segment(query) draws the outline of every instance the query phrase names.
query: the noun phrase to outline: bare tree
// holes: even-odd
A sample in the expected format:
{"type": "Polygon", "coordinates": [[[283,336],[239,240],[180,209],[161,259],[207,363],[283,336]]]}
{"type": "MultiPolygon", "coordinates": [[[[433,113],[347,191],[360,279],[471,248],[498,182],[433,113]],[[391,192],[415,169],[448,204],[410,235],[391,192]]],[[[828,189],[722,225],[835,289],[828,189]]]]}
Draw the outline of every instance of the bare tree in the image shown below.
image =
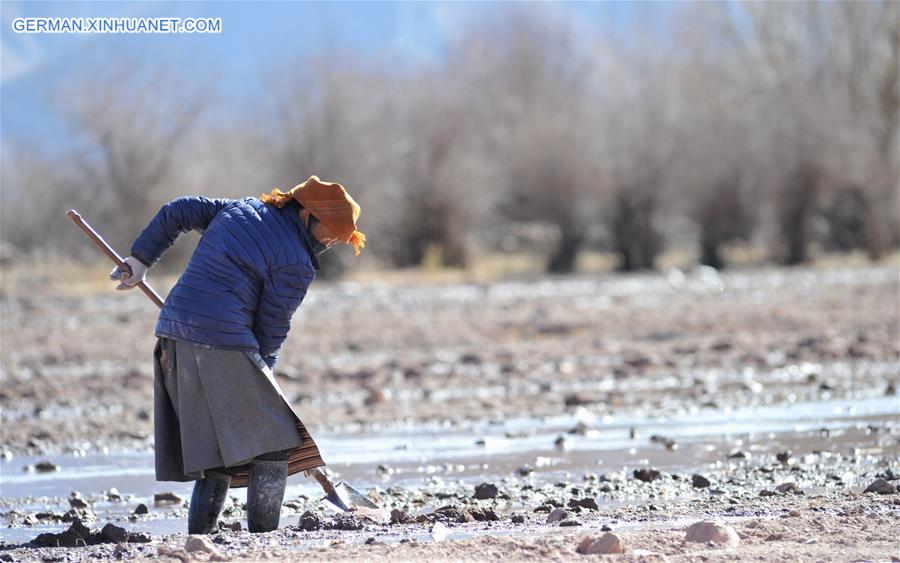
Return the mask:
{"type": "Polygon", "coordinates": [[[492,156],[494,166],[506,167],[504,196],[497,201],[503,217],[511,221],[545,222],[555,227],[558,233],[556,245],[547,260],[546,271],[558,273],[572,272],[586,239],[587,226],[598,214],[598,185],[592,169],[589,115],[593,110],[587,90],[592,70],[590,54],[581,48],[572,22],[553,12],[541,9],[520,9],[500,20],[494,20],[474,29],[464,42],[473,73],[484,77],[482,95],[488,109],[474,112],[482,125],[486,148],[492,156]]]}
{"type": "MultiPolygon", "coordinates": [[[[321,53],[276,64],[262,76],[263,99],[258,111],[252,112],[246,130],[255,131],[263,150],[265,166],[259,175],[260,182],[267,186],[264,191],[277,187],[287,190],[314,174],[327,181],[339,181],[351,191],[364,209],[361,228],[370,235],[367,255],[384,248],[383,232],[384,218],[388,213],[387,193],[394,182],[393,177],[397,108],[403,103],[394,99],[391,82],[376,64],[365,65],[348,53],[321,53]]],[[[339,251],[331,252],[322,260],[323,276],[334,277],[343,272],[345,257],[339,251]]]]}
{"type": "Polygon", "coordinates": [[[679,117],[677,90],[673,87],[659,87],[670,82],[674,70],[664,58],[644,57],[639,53],[624,52],[619,54],[617,79],[611,86],[616,96],[608,103],[605,133],[609,138],[604,148],[606,166],[605,176],[612,188],[612,197],[608,206],[608,223],[613,247],[621,257],[619,269],[625,271],[654,268],[656,259],[663,248],[663,236],[658,225],[666,187],[673,184],[669,176],[675,152],[675,126],[679,117]]]}
{"type": "Polygon", "coordinates": [[[167,196],[190,191],[178,178],[179,168],[187,165],[187,160],[183,159],[186,140],[209,102],[211,94],[205,84],[192,86],[171,74],[130,61],[103,70],[74,84],[68,83],[58,102],[70,120],[78,146],[70,157],[83,195],[90,199],[93,215],[111,237],[126,246],[135,235],[135,231],[167,196]]]}
{"type": "Polygon", "coordinates": [[[882,205],[896,200],[897,158],[898,4],[889,2],[849,3],[809,3],[739,3],[705,6],[711,38],[720,48],[718,76],[729,76],[738,93],[733,98],[753,120],[751,135],[765,138],[765,143],[757,143],[759,164],[767,170],[763,184],[769,188],[771,204],[781,238],[781,259],[790,264],[809,259],[810,221],[842,186],[862,186],[861,209],[866,209],[866,245],[874,258],[885,252],[889,224],[896,223],[896,205],[882,205]]]}

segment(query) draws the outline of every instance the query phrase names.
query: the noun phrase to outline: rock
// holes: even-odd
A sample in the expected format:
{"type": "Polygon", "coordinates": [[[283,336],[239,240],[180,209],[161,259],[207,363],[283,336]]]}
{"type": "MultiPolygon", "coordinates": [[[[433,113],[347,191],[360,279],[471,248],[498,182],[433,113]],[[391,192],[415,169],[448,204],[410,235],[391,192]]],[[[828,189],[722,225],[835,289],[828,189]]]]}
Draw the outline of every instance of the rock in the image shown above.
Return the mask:
{"type": "Polygon", "coordinates": [[[711,484],[710,480],[703,476],[698,474],[694,474],[691,479],[693,488],[708,488],[711,484]]]}
{"type": "Polygon", "coordinates": [[[578,520],[571,517],[561,521],[557,524],[561,527],[577,527],[582,525],[578,520]]]}
{"type": "Polygon", "coordinates": [[[107,543],[147,543],[151,541],[151,537],[145,534],[130,532],[121,527],[115,525],[111,523],[107,523],[95,537],[98,542],[107,543]]]}
{"type": "Polygon", "coordinates": [[[752,457],[750,453],[740,450],[734,450],[729,454],[728,458],[735,460],[747,460],[752,457]]]}
{"type": "MultiPolygon", "coordinates": [[[[223,534],[219,533],[212,537],[212,543],[219,545],[231,545],[232,541],[228,537],[223,534]]],[[[219,530],[221,531],[230,529],[231,527],[221,522],[219,524],[219,530]]]]}
{"type": "Polygon", "coordinates": [[[429,522],[440,521],[446,523],[465,523],[475,521],[475,518],[469,511],[461,509],[454,505],[446,505],[425,516],[429,522]]]}
{"type": "Polygon", "coordinates": [[[590,428],[587,424],[580,420],[576,425],[567,432],[570,434],[582,436],[586,436],[589,432],[590,428]]]}
{"type": "Polygon", "coordinates": [[[511,515],[511,522],[515,524],[521,524],[525,523],[525,516],[522,514],[518,513],[511,515]]]}
{"type": "Polygon", "coordinates": [[[803,494],[801,489],[795,483],[791,482],[786,482],[777,486],[775,490],[779,493],[786,494],[803,494]]]}
{"type": "Polygon", "coordinates": [[[517,469],[517,474],[522,477],[526,477],[530,475],[534,472],[534,470],[531,466],[527,465],[523,465],[517,469]]]}
{"type": "Polygon", "coordinates": [[[469,510],[469,512],[476,521],[484,522],[485,521],[499,521],[500,519],[494,510],[490,508],[485,508],[483,509],[477,508],[469,510]]]}
{"type": "Polygon", "coordinates": [[[406,512],[398,509],[392,509],[390,515],[390,524],[399,524],[410,523],[413,521],[406,512]]]}
{"type": "Polygon", "coordinates": [[[184,546],[184,551],[188,553],[193,553],[197,552],[206,553],[212,555],[218,555],[218,553],[210,539],[205,536],[197,535],[189,535],[184,546]]]}
{"type": "Polygon", "coordinates": [[[179,496],[172,492],[165,492],[161,493],[154,494],[154,504],[157,506],[161,506],[181,503],[184,500],[179,496]]]}
{"type": "Polygon", "coordinates": [[[106,494],[107,500],[113,502],[119,502],[123,499],[120,493],[116,488],[110,488],[106,494]]]}
{"type": "Polygon", "coordinates": [[[620,554],[624,552],[623,546],[620,538],[615,534],[607,532],[598,538],[594,537],[585,538],[579,545],[576,550],[578,553],[590,555],[597,554],[620,554]]]}
{"type": "Polygon", "coordinates": [[[191,558],[184,549],[174,549],[164,545],[159,545],[157,548],[157,556],[178,560],[184,562],[190,561],[191,558]]]}
{"type": "Polygon", "coordinates": [[[776,454],[776,460],[784,465],[791,465],[793,461],[792,455],[790,451],[783,451],[776,454]]]}
{"type": "Polygon", "coordinates": [[[71,508],[80,510],[87,509],[90,505],[81,497],[80,493],[73,492],[69,499],[69,503],[71,508]]]}
{"type": "Polygon", "coordinates": [[[568,506],[572,508],[578,507],[596,511],[599,510],[599,506],[597,504],[595,499],[588,497],[589,498],[575,499],[570,499],[568,506]]]}
{"type": "Polygon", "coordinates": [[[313,531],[321,529],[322,523],[318,515],[310,511],[306,511],[300,516],[299,523],[300,529],[306,531],[313,531]]]}
{"type": "Polygon", "coordinates": [[[364,404],[367,406],[373,406],[383,404],[389,402],[391,399],[391,391],[381,388],[370,388],[368,395],[364,400],[364,404]]]}
{"type": "Polygon", "coordinates": [[[46,547],[78,547],[88,545],[86,540],[81,536],[71,531],[67,530],[58,534],[50,533],[43,533],[33,540],[33,544],[46,547]]]}
{"type": "Polygon", "coordinates": [[[737,546],[740,542],[740,538],[736,532],[732,527],[723,525],[712,521],[700,521],[689,526],[686,531],[685,542],[698,542],[703,543],[710,542],[721,545],[731,547],[737,546]]]}
{"type": "Polygon", "coordinates": [[[883,495],[893,494],[897,493],[897,488],[893,485],[887,482],[885,479],[879,478],[874,481],[866,488],[864,492],[871,492],[883,495]]]}
{"type": "Polygon", "coordinates": [[[73,522],[77,521],[82,522],[92,522],[97,520],[96,515],[91,511],[87,509],[76,509],[72,508],[62,516],[62,521],[67,522],[73,522]]]}
{"type": "Polygon", "coordinates": [[[668,450],[673,451],[678,449],[677,442],[673,439],[658,435],[653,435],[649,438],[651,442],[662,445],[668,450]]]}
{"type": "Polygon", "coordinates": [[[324,528],[328,530],[334,530],[355,531],[362,530],[364,527],[363,523],[354,515],[350,514],[340,514],[332,519],[324,523],[324,528]]]}
{"type": "Polygon", "coordinates": [[[38,472],[44,473],[53,472],[59,471],[59,466],[49,461],[43,461],[35,464],[34,469],[38,472]]]}
{"type": "Polygon", "coordinates": [[[477,365],[482,363],[482,360],[480,356],[474,353],[465,353],[460,357],[459,361],[464,364],[470,364],[477,365]]]}
{"type": "Polygon", "coordinates": [[[444,524],[440,522],[436,522],[430,529],[430,533],[434,541],[437,542],[443,541],[449,535],[450,531],[448,527],[444,524]]]}
{"type": "Polygon", "coordinates": [[[549,513],[545,523],[548,524],[554,523],[565,519],[569,517],[570,513],[564,509],[560,508],[555,508],[549,513]]]}
{"type": "Polygon", "coordinates": [[[134,515],[145,515],[149,513],[149,509],[148,508],[145,504],[142,503],[137,505],[137,506],[133,512],[134,515]]]}
{"type": "Polygon", "coordinates": [[[657,480],[661,478],[661,472],[654,468],[640,468],[634,470],[633,473],[634,478],[644,482],[651,482],[657,480]]]}
{"type": "Polygon", "coordinates": [[[39,513],[27,515],[25,521],[22,523],[25,525],[36,525],[40,523],[33,520],[35,519],[42,521],[46,520],[63,521],[63,515],[58,513],[50,512],[39,512],[39,513]]]}
{"type": "Polygon", "coordinates": [[[100,535],[103,541],[111,543],[123,543],[127,541],[129,533],[124,528],[117,526],[111,523],[107,523],[101,530],[100,535]]]}
{"type": "Polygon", "coordinates": [[[498,488],[494,485],[490,483],[481,483],[475,487],[475,491],[474,498],[483,500],[496,498],[498,494],[498,488]]]}
{"type": "Polygon", "coordinates": [[[45,533],[41,534],[34,539],[32,543],[39,546],[48,547],[75,547],[91,545],[101,542],[99,534],[85,526],[81,521],[76,519],[72,523],[69,529],[58,534],[52,533],[45,533]]]}

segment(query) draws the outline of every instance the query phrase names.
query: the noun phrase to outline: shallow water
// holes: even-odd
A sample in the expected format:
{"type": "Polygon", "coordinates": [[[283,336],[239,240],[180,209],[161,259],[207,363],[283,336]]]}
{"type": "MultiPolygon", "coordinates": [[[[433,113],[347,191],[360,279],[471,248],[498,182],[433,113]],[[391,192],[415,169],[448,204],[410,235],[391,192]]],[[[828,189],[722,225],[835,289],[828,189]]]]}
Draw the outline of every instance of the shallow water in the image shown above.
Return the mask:
{"type": "MultiPolygon", "coordinates": [[[[897,455],[900,445],[881,430],[900,425],[900,399],[896,395],[849,400],[835,400],[731,410],[702,409],[664,418],[632,415],[598,417],[586,411],[550,418],[514,418],[504,421],[446,425],[413,425],[351,433],[317,435],[317,442],[331,469],[360,490],[395,485],[414,487],[436,480],[460,480],[470,483],[503,479],[525,464],[533,466],[535,480],[557,480],[569,474],[604,473],[649,463],[669,472],[697,470],[727,461],[728,453],[736,446],[755,455],[789,449],[802,453],[818,450],[842,451],[854,448],[867,453],[897,455]],[[655,434],[677,442],[677,449],[667,449],[649,438],[655,434]],[[581,422],[581,435],[568,432],[581,422]],[[559,436],[564,436],[564,447],[554,445],[559,436]]],[[[106,455],[56,455],[49,459],[61,467],[56,473],[23,472],[23,468],[47,457],[18,457],[0,464],[0,498],[5,516],[12,508],[20,512],[67,511],[70,492],[79,491],[90,500],[100,499],[100,493],[115,486],[127,501],[118,503],[96,500],[93,507],[101,524],[111,520],[132,529],[153,534],[181,532],[186,528],[183,507],[153,507],[153,493],[171,490],[188,500],[192,483],[158,483],[154,480],[152,452],[112,452],[106,455]],[[133,524],[126,518],[139,502],[150,506],[150,517],[133,524]]],[[[64,530],[68,525],[5,528],[0,534],[4,541],[21,542],[34,538],[39,532],[64,530]]],[[[317,485],[301,476],[290,478],[286,499],[306,495],[314,498],[322,494],[317,485]]],[[[232,491],[239,502],[245,501],[245,489],[232,491]]],[[[284,516],[283,523],[297,518],[284,516]]]]}

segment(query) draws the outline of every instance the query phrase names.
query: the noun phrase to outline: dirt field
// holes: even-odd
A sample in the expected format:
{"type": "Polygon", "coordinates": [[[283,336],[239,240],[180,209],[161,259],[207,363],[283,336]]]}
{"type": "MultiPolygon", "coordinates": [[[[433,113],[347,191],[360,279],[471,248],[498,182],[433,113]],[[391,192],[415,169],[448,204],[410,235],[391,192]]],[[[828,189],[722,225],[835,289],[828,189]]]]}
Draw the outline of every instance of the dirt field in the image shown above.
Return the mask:
{"type": "MultiPolygon", "coordinates": [[[[360,479],[383,506],[409,517],[393,525],[358,522],[362,530],[301,530],[300,515],[309,510],[324,528],[342,527],[311,494],[288,500],[280,531],[262,537],[226,530],[214,538],[215,555],[193,551],[191,557],[411,560],[572,559],[582,537],[599,537],[606,526],[621,537],[625,560],[887,560],[900,557],[896,526],[900,512],[900,494],[863,493],[879,477],[890,487],[900,484],[900,276],[896,267],[849,269],[753,270],[720,275],[712,270],[626,276],[559,278],[485,284],[411,285],[315,284],[296,317],[275,374],[312,434],[374,442],[401,432],[410,444],[424,443],[422,457],[395,457],[382,462],[336,453],[336,471],[360,479]],[[738,532],[738,544],[684,543],[685,527],[704,518],[725,522],[738,532]],[[427,450],[429,436],[458,437],[467,445],[459,453],[427,450]],[[545,522],[555,505],[570,509],[571,526],[545,522]],[[476,484],[497,484],[497,496],[473,499],[476,484]],[[634,470],[661,468],[659,476],[635,475],[634,470]],[[570,505],[582,497],[596,500],[591,508],[570,505]],[[710,479],[705,487],[692,484],[694,474],[710,479]]],[[[28,491],[22,460],[54,460],[144,451],[152,444],[152,353],[155,309],[141,294],[111,294],[84,298],[5,296],[2,302],[2,429],[4,490],[28,491]]],[[[184,534],[151,534],[150,543],[66,548],[22,544],[21,535],[2,544],[0,558],[87,557],[186,557],[184,534]]],[[[41,495],[2,493],[0,508],[11,530],[43,531],[37,512],[67,511],[68,489],[41,495]]],[[[103,515],[105,485],[83,491],[96,528],[114,520],[140,534],[154,519],[103,515]]],[[[239,500],[226,523],[242,518],[239,500]]],[[[184,505],[165,517],[183,518],[184,505]]]]}

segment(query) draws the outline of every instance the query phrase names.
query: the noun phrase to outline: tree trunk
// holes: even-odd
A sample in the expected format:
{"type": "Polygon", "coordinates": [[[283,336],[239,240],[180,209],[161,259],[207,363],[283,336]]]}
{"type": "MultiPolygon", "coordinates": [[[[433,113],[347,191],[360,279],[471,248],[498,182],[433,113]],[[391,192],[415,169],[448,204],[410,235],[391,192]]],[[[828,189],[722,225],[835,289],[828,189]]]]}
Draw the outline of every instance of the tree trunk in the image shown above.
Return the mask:
{"type": "Polygon", "coordinates": [[[866,251],[869,258],[874,261],[878,260],[887,255],[889,245],[887,229],[884,221],[877,210],[870,207],[868,220],[865,226],[865,231],[866,251]]]}
{"type": "Polygon", "coordinates": [[[584,238],[577,228],[567,227],[562,228],[562,235],[556,249],[549,259],[546,268],[546,273],[564,274],[571,273],[575,270],[578,254],[583,244],[584,238]]]}
{"type": "Polygon", "coordinates": [[[440,245],[441,249],[441,262],[444,267],[461,268],[466,268],[468,261],[468,253],[462,237],[460,233],[445,233],[440,245]]]}
{"type": "Polygon", "coordinates": [[[706,225],[704,225],[701,243],[701,264],[712,267],[718,270],[725,268],[725,262],[721,255],[720,246],[720,237],[713,233],[707,231],[706,225]]]}
{"type": "Polygon", "coordinates": [[[654,224],[656,201],[652,195],[635,195],[620,191],[616,198],[612,227],[615,250],[621,255],[620,271],[633,271],[643,269],[653,269],[655,265],[655,259],[660,252],[662,239],[654,224]]]}
{"type": "Polygon", "coordinates": [[[796,222],[787,225],[784,234],[787,246],[787,254],[785,260],[785,265],[798,265],[809,261],[808,246],[808,219],[806,215],[803,215],[798,215],[796,222]]]}
{"type": "Polygon", "coordinates": [[[722,246],[735,240],[748,239],[753,230],[755,221],[754,213],[749,209],[741,192],[741,176],[735,172],[720,180],[705,196],[698,200],[692,216],[701,228],[700,248],[701,252],[700,263],[720,270],[727,265],[721,253],[722,246]]]}
{"type": "Polygon", "coordinates": [[[779,214],[781,234],[786,248],[784,259],[785,265],[797,265],[809,261],[809,249],[811,222],[818,198],[819,186],[819,180],[818,171],[810,165],[805,165],[800,167],[792,174],[779,199],[779,214]]]}

